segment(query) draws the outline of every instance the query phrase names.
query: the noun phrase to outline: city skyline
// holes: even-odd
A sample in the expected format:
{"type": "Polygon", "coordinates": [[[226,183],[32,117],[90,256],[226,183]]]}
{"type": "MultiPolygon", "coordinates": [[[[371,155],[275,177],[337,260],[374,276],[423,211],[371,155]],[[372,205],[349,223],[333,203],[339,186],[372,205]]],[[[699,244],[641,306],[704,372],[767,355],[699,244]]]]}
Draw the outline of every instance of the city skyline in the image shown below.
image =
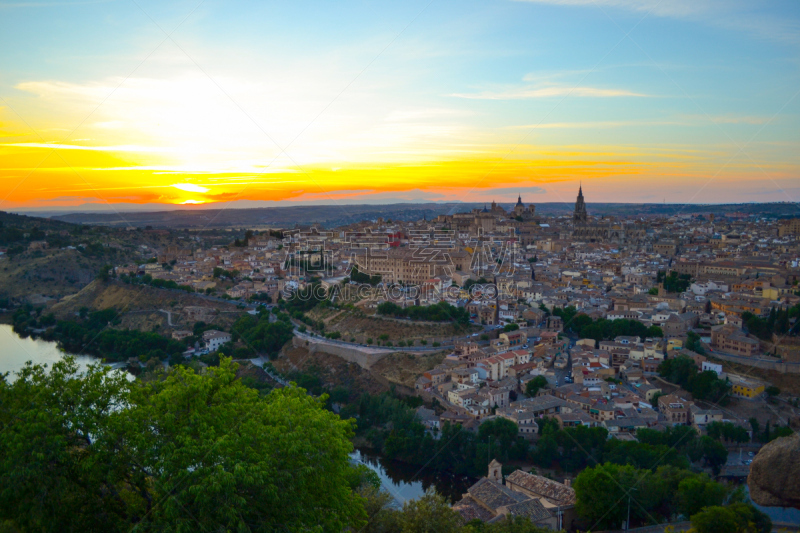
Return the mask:
{"type": "Polygon", "coordinates": [[[573,202],[580,182],[592,202],[712,203],[798,200],[800,9],[790,2],[562,0],[440,3],[426,1],[394,5],[360,2],[331,5],[191,2],[0,2],[0,45],[13,52],[0,60],[0,210],[116,204],[199,204],[233,201],[375,203],[390,201],[515,202],[519,193],[525,203],[573,202]]]}

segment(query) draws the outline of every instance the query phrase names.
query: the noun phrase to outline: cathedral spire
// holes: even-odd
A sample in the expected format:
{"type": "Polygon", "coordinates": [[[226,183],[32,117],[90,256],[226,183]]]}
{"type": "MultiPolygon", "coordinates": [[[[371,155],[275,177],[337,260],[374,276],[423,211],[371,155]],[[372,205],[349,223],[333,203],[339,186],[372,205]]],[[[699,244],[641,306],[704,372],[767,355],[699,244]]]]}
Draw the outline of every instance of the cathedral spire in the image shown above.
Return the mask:
{"type": "Polygon", "coordinates": [[[586,208],[582,191],[582,182],[579,188],[579,193],[575,205],[573,217],[573,224],[586,224],[588,216],[587,215],[586,208]]]}

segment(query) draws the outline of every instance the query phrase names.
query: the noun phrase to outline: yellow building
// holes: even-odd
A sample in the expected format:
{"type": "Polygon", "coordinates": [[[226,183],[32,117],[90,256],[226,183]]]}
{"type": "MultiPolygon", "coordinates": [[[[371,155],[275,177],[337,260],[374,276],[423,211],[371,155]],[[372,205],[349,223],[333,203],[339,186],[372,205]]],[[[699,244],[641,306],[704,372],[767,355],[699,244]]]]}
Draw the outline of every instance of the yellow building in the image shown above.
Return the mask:
{"type": "Polygon", "coordinates": [[[735,376],[730,376],[730,380],[732,384],[731,393],[733,396],[751,399],[755,398],[763,394],[765,388],[763,383],[757,381],[735,376]]]}
{"type": "Polygon", "coordinates": [[[667,350],[668,352],[674,350],[679,350],[683,348],[683,341],[679,339],[675,338],[673,338],[668,340],[667,346],[667,350]]]}

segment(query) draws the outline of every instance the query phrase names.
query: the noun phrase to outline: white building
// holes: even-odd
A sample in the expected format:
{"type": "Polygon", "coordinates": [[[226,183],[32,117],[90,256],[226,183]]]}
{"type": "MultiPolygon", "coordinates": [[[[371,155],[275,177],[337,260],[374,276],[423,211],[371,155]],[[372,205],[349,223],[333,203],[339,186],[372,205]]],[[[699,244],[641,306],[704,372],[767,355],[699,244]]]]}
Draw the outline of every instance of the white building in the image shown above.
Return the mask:
{"type": "Polygon", "coordinates": [[[714,371],[718,376],[722,374],[723,370],[722,365],[713,363],[707,361],[703,361],[701,367],[703,371],[714,371]]]}
{"type": "Polygon", "coordinates": [[[203,333],[203,339],[209,351],[212,352],[218,350],[223,345],[231,341],[231,334],[215,330],[210,330],[203,333]]]}

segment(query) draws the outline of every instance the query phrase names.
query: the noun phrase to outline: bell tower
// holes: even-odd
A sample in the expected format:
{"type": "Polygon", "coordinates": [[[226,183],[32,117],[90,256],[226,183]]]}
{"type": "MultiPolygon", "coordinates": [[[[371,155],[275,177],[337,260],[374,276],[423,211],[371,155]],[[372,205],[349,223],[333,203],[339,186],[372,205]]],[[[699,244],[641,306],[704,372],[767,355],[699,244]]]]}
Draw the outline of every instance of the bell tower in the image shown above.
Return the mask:
{"type": "Polygon", "coordinates": [[[490,462],[488,469],[488,473],[487,478],[498,483],[502,484],[502,464],[495,459],[490,462]]]}
{"type": "Polygon", "coordinates": [[[583,185],[579,186],[579,191],[575,205],[573,217],[573,224],[585,224],[588,218],[586,210],[586,206],[584,200],[582,192],[582,186],[583,185]]]}

